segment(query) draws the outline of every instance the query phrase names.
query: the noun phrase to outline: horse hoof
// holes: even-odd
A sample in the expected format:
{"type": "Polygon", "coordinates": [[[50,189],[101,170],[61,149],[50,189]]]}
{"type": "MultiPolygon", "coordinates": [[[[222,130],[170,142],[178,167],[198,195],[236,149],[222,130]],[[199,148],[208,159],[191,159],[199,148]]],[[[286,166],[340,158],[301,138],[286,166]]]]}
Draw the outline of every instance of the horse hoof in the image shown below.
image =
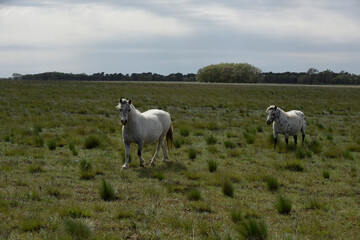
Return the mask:
{"type": "Polygon", "coordinates": [[[124,165],[123,164],[122,169],[126,170],[127,168],[128,170],[128,166],[124,165]]]}
{"type": "Polygon", "coordinates": [[[165,159],[165,158],[161,161],[166,162],[167,162],[168,159],[165,159]]]}

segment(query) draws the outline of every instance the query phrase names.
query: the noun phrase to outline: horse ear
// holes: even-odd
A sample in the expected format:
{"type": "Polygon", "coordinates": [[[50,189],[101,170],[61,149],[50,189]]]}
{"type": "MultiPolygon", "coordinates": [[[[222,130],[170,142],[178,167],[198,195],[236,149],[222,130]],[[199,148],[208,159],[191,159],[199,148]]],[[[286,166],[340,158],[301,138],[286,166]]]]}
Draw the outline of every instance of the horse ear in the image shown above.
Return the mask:
{"type": "Polygon", "coordinates": [[[277,106],[275,104],[275,108],[274,106],[275,112],[277,110],[277,106]]]}
{"type": "Polygon", "coordinates": [[[132,101],[130,98],[128,102],[130,105],[132,101]]]}

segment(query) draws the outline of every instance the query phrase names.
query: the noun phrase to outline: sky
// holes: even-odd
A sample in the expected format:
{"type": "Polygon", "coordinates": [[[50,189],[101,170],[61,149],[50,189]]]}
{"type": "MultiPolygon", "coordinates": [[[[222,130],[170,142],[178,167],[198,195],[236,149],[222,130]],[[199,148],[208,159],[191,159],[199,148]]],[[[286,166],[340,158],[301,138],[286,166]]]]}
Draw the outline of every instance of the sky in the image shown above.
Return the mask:
{"type": "Polygon", "coordinates": [[[57,71],[59,72],[92,74],[97,72],[129,74],[133,73],[152,72],[166,75],[172,73],[195,73],[201,68],[211,64],[224,63],[249,63],[259,68],[264,72],[306,72],[310,67],[323,71],[329,69],[335,72],[344,71],[360,75],[360,0],[210,0],[105,0],[101,1],[83,0],[31,0],[0,0],[0,77],[11,77],[13,73],[25,74],[57,71]]]}

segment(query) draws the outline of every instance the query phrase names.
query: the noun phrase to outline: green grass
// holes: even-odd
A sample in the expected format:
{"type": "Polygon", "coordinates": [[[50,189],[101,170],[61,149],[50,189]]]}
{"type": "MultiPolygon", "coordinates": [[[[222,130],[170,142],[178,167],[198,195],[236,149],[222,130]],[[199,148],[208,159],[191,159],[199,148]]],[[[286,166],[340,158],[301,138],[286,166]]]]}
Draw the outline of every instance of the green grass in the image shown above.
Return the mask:
{"type": "Polygon", "coordinates": [[[246,220],[240,222],[238,227],[240,235],[241,235],[243,239],[252,240],[264,240],[268,239],[268,230],[267,226],[264,221],[253,218],[248,218],[250,219],[244,219],[246,220]]]}
{"type": "Polygon", "coordinates": [[[202,192],[198,189],[193,189],[195,190],[191,190],[188,194],[187,196],[188,200],[193,201],[198,201],[202,198],[201,193],[202,192]]]}
{"type": "Polygon", "coordinates": [[[245,85],[150,83],[0,81],[0,100],[0,239],[195,239],[232,239],[261,238],[261,221],[266,225],[268,239],[358,239],[360,210],[357,198],[360,163],[360,143],[358,117],[360,113],[360,88],[262,85],[245,85]],[[115,108],[120,97],[131,97],[136,108],[141,112],[161,106],[171,114],[176,148],[171,148],[168,162],[162,162],[163,152],[159,152],[155,168],[149,166],[157,144],[148,144],[143,147],[142,154],[145,160],[145,168],[140,167],[137,155],[137,146],[132,143],[130,154],[132,158],[129,170],[122,170],[124,154],[119,113],[115,108]],[[279,136],[277,150],[273,149],[272,126],[266,125],[266,107],[273,103],[285,110],[298,109],[305,112],[307,119],[306,139],[303,147],[300,141],[296,149],[290,137],[290,147],[286,148],[283,134],[279,136]],[[280,195],[291,200],[291,210],[287,215],[279,214],[274,205],[280,195]],[[111,200],[105,201],[100,194],[102,179],[106,179],[106,189],[112,188],[111,200]],[[195,190],[201,191],[199,200],[190,200],[188,194],[195,190]],[[206,140],[211,135],[217,143],[209,146],[206,140]],[[267,183],[265,176],[278,180],[276,191],[276,183],[267,183]],[[50,150],[48,144],[53,138],[56,142],[54,150],[50,150]],[[91,136],[96,138],[86,147],[84,142],[91,136]],[[322,175],[325,170],[329,173],[327,179],[322,175]],[[330,109],[334,114],[321,114],[330,109]],[[228,182],[223,184],[226,177],[228,182]]]}
{"type": "Polygon", "coordinates": [[[232,183],[229,178],[224,178],[222,182],[222,191],[224,195],[224,196],[233,197],[234,197],[234,188],[232,183]]]}
{"type": "Polygon", "coordinates": [[[85,139],[84,146],[87,149],[92,149],[97,147],[100,146],[100,140],[97,136],[93,135],[92,135],[90,136],[89,136],[85,139]]]}
{"type": "Polygon", "coordinates": [[[206,143],[209,145],[213,145],[217,143],[217,139],[212,135],[206,138],[206,143]]]}

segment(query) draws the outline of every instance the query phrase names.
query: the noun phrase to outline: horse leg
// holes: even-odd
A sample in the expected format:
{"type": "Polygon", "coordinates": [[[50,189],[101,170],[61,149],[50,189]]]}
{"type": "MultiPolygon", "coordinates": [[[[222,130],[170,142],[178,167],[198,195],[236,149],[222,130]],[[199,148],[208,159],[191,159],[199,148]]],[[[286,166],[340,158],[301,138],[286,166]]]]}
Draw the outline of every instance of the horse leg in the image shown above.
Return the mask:
{"type": "Polygon", "coordinates": [[[165,142],[163,141],[161,146],[163,151],[164,156],[163,161],[164,162],[166,162],[168,160],[168,156],[165,145],[165,142]]]}
{"type": "Polygon", "coordinates": [[[305,129],[303,128],[301,129],[302,135],[302,145],[304,145],[305,133],[305,129]]]}
{"type": "Polygon", "coordinates": [[[139,158],[140,162],[140,166],[143,167],[144,167],[144,158],[142,156],[142,150],[143,144],[138,144],[138,150],[137,154],[139,158]]]}
{"type": "Polygon", "coordinates": [[[297,135],[294,135],[294,142],[296,148],[297,142],[297,135]]]}
{"type": "Polygon", "coordinates": [[[129,165],[130,148],[130,143],[124,142],[125,150],[125,163],[122,167],[123,169],[127,169],[129,165]]]}
{"type": "Polygon", "coordinates": [[[274,151],[276,149],[278,137],[278,134],[274,134],[274,151]]]}
{"type": "Polygon", "coordinates": [[[289,137],[286,133],[285,137],[286,147],[288,146],[288,142],[289,140],[288,139],[289,137]]]}
{"type": "Polygon", "coordinates": [[[156,157],[157,157],[159,151],[163,141],[163,136],[161,136],[158,141],[158,143],[156,149],[156,150],[152,159],[150,163],[152,165],[150,166],[155,166],[156,157]]]}

